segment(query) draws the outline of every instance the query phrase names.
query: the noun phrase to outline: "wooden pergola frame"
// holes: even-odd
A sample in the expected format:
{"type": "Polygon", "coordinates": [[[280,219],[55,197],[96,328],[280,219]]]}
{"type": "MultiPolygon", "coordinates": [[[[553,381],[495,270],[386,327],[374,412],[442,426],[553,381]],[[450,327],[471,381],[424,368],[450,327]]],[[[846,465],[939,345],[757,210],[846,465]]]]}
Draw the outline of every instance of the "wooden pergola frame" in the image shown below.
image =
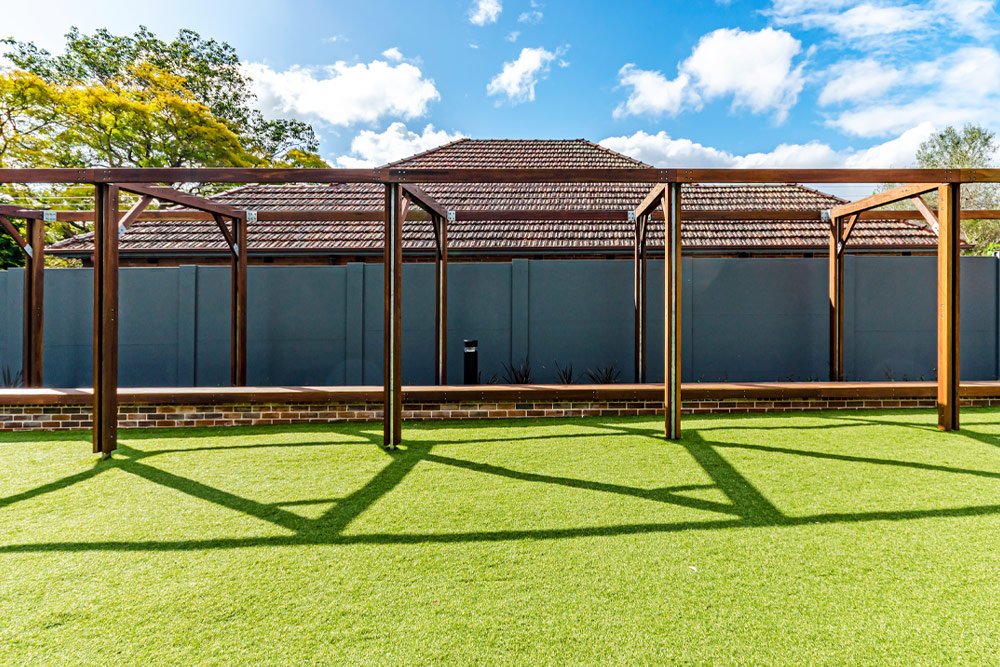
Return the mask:
{"type": "MultiPolygon", "coordinates": [[[[232,382],[238,385],[246,382],[246,316],[247,218],[252,214],[259,220],[383,220],[385,225],[384,266],[385,281],[383,415],[385,447],[394,448],[402,439],[401,335],[402,331],[402,230],[412,204],[423,210],[435,230],[436,297],[435,376],[439,385],[446,382],[447,229],[449,220],[558,220],[581,219],[634,220],[636,377],[645,380],[647,226],[657,208],[662,209],[665,227],[665,342],[664,397],[666,438],[677,439],[681,434],[681,263],[682,185],[686,183],[866,183],[899,182],[904,186],[830,210],[831,375],[842,372],[843,249],[858,219],[912,219],[912,212],[874,211],[875,207],[912,198],[918,213],[938,229],[938,423],[940,430],[958,429],[960,220],[964,217],[999,218],[997,211],[961,213],[959,196],[961,183],[1000,182],[1000,169],[872,170],[824,169],[427,169],[0,169],[0,183],[86,183],[95,186],[94,212],[61,212],[55,219],[94,220],[94,450],[107,457],[117,447],[118,283],[118,233],[145,216],[202,220],[206,214],[218,224],[233,257],[232,382]],[[557,210],[448,211],[415,184],[426,183],[649,183],[652,189],[638,208],[632,211],[557,210]],[[156,184],[177,183],[373,183],[385,186],[385,204],[383,212],[244,211],[156,184]],[[118,190],[139,194],[141,200],[119,220],[118,190]],[[154,199],[189,207],[192,211],[144,211],[154,199]],[[936,217],[919,199],[919,195],[937,189],[939,201],[936,217]]],[[[0,209],[0,225],[32,259],[26,282],[25,369],[31,369],[32,383],[41,384],[41,332],[42,266],[44,235],[43,212],[0,209]],[[9,217],[29,219],[29,240],[20,238],[9,217]]],[[[823,219],[822,211],[702,211],[683,214],[690,220],[823,219]]]]}

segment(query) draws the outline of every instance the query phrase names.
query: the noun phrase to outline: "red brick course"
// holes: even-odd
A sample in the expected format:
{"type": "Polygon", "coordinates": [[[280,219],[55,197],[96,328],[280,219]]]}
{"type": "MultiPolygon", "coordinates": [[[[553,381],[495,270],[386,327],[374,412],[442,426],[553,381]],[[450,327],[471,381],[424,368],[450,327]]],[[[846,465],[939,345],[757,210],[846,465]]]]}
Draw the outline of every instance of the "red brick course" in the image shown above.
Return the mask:
{"type": "MultiPolygon", "coordinates": [[[[288,403],[177,405],[122,405],[119,409],[119,425],[123,428],[210,426],[234,426],[381,420],[382,411],[379,403],[327,403],[288,403]]],[[[417,402],[404,405],[404,420],[478,419],[541,417],[630,416],[652,416],[664,413],[662,403],[657,401],[607,400],[603,401],[557,402],[543,401],[519,403],[469,401],[456,403],[417,402]]],[[[891,408],[934,408],[934,398],[892,399],[785,399],[778,400],[733,399],[684,401],[682,409],[685,414],[804,411],[809,410],[849,410],[891,408]]],[[[0,431],[51,430],[85,429],[91,427],[91,408],[84,406],[43,405],[39,406],[0,405],[0,431]]],[[[1000,407],[1000,398],[975,397],[962,400],[962,407],[1000,407]]]]}

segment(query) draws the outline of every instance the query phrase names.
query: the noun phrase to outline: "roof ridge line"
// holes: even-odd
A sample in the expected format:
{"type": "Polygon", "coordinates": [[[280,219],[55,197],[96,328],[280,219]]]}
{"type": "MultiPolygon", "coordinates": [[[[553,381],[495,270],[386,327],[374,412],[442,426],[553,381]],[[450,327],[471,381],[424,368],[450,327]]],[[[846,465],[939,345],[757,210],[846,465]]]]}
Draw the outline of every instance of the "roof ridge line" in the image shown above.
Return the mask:
{"type": "Polygon", "coordinates": [[[464,136],[459,138],[414,154],[385,164],[380,168],[385,169],[395,167],[407,161],[422,157],[433,152],[467,141],[472,141],[471,137],[466,137],[464,136]]]}

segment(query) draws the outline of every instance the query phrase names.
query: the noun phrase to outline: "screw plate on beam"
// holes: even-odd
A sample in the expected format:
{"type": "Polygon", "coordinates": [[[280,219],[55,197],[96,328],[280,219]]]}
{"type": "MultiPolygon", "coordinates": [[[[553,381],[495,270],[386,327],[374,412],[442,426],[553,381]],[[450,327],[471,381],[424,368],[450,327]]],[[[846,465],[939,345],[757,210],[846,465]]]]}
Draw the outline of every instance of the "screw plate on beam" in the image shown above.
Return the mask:
{"type": "Polygon", "coordinates": [[[258,220],[258,212],[255,210],[246,210],[245,214],[246,216],[246,221],[249,223],[256,223],[258,220]]]}
{"type": "Polygon", "coordinates": [[[56,222],[57,218],[56,211],[52,210],[45,210],[42,212],[43,216],[43,221],[47,223],[56,222]]]}

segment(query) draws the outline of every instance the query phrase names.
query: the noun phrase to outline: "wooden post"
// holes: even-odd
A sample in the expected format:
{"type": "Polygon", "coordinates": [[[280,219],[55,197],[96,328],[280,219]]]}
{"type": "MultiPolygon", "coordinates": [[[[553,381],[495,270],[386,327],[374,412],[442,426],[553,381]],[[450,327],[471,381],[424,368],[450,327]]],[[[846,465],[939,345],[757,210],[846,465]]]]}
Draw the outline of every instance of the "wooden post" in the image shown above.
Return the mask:
{"type": "Polygon", "coordinates": [[[44,323],[44,265],[45,243],[45,223],[40,219],[26,219],[26,241],[31,253],[26,256],[24,279],[24,314],[23,321],[24,327],[23,378],[25,387],[43,387],[44,323]]]}
{"type": "Polygon", "coordinates": [[[93,451],[100,454],[107,459],[117,447],[118,298],[118,188],[108,184],[97,184],[95,188],[94,258],[93,370],[94,378],[93,407],[93,451]]]}
{"type": "Polygon", "coordinates": [[[647,350],[646,317],[647,290],[646,286],[647,270],[646,232],[648,223],[648,216],[639,216],[635,221],[634,230],[634,252],[633,256],[634,270],[634,293],[633,297],[634,307],[634,378],[637,383],[644,383],[646,379],[646,354],[647,350]]]}
{"type": "Polygon", "coordinates": [[[236,386],[245,386],[247,382],[247,240],[247,221],[245,217],[233,218],[233,237],[235,246],[231,254],[231,385],[236,386]]]}
{"type": "Polygon", "coordinates": [[[668,439],[675,440],[681,438],[681,321],[682,316],[681,251],[681,187],[679,183],[669,183],[663,196],[663,206],[665,221],[665,328],[664,384],[665,398],[665,434],[668,439]]]}
{"type": "Polygon", "coordinates": [[[938,412],[938,429],[945,431],[959,430],[960,342],[960,254],[961,250],[960,217],[960,184],[946,184],[939,188],[938,220],[939,224],[938,249],[938,287],[937,294],[938,316],[937,408],[938,412]]]}
{"type": "Polygon", "coordinates": [[[433,222],[437,227],[437,249],[435,255],[435,295],[435,381],[438,386],[447,384],[447,341],[448,245],[447,239],[448,227],[448,218],[435,214],[433,222]]]}
{"type": "Polygon", "coordinates": [[[830,222],[829,250],[829,381],[838,382],[844,380],[844,353],[843,349],[844,333],[844,257],[842,236],[844,221],[842,217],[833,217],[830,222]]]}
{"type": "Polygon", "coordinates": [[[384,275],[384,380],[383,387],[384,395],[383,408],[384,446],[393,450],[401,441],[402,396],[401,373],[401,346],[402,236],[402,212],[401,189],[399,183],[390,183],[385,185],[384,275]]]}

